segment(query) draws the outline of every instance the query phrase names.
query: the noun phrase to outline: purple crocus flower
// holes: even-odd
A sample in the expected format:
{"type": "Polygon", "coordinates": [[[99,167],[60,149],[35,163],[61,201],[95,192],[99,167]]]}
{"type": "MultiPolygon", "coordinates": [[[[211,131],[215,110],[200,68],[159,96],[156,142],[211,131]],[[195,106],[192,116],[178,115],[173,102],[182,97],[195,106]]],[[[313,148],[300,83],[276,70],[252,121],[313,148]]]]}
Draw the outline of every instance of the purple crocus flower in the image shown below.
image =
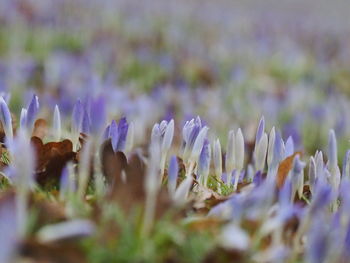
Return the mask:
{"type": "Polygon", "coordinates": [[[311,228],[308,234],[308,241],[306,244],[306,254],[307,262],[314,263],[321,263],[326,262],[328,244],[328,238],[329,232],[327,228],[328,224],[325,221],[323,217],[316,217],[313,219],[313,223],[311,228]]]}
{"type": "Polygon", "coordinates": [[[27,126],[29,129],[33,129],[32,128],[36,119],[37,115],[39,111],[39,103],[38,96],[34,94],[30,103],[27,110],[27,126]]]}
{"type": "Polygon", "coordinates": [[[183,151],[184,159],[188,159],[191,150],[199,133],[202,128],[202,124],[200,118],[198,117],[195,119],[191,119],[190,121],[186,121],[186,122],[182,130],[183,140],[183,144],[184,148],[183,151]]]}
{"type": "Polygon", "coordinates": [[[92,134],[98,134],[102,131],[105,126],[106,120],[106,116],[105,101],[104,97],[100,96],[95,99],[91,99],[90,109],[90,113],[91,129],[90,129],[92,134]]]}
{"type": "Polygon", "coordinates": [[[14,255],[16,249],[17,243],[17,235],[18,229],[17,221],[15,196],[12,194],[7,196],[3,196],[0,202],[0,231],[1,235],[0,242],[0,262],[12,262],[11,260],[14,255]]]}
{"type": "Polygon", "coordinates": [[[85,109],[84,113],[81,126],[81,132],[85,134],[89,134],[91,129],[91,121],[89,116],[86,110],[85,109]]]}
{"type": "Polygon", "coordinates": [[[338,166],[337,143],[335,134],[334,130],[330,130],[329,135],[328,157],[328,168],[331,176],[330,177],[330,182],[336,191],[339,187],[341,174],[338,166]]]}
{"type": "Polygon", "coordinates": [[[285,151],[284,156],[285,158],[294,154],[294,141],[292,137],[290,136],[289,136],[286,142],[285,147],[285,151]]]}
{"type": "Polygon", "coordinates": [[[330,204],[331,201],[333,200],[334,196],[331,186],[328,184],[326,180],[322,178],[318,178],[316,183],[314,192],[315,192],[310,205],[310,213],[314,216],[320,211],[321,211],[330,204]]]}
{"type": "Polygon", "coordinates": [[[347,150],[346,154],[345,154],[343,162],[342,175],[344,177],[349,177],[350,179],[350,150],[347,150]]]}
{"type": "Polygon", "coordinates": [[[117,149],[124,150],[126,142],[128,131],[129,126],[125,117],[121,118],[118,124],[118,140],[117,149]]]}
{"type": "Polygon", "coordinates": [[[202,185],[206,185],[207,179],[209,174],[211,157],[211,149],[209,141],[206,139],[205,138],[203,145],[199,158],[198,165],[198,173],[200,177],[200,181],[204,184],[202,185]]]}
{"type": "Polygon", "coordinates": [[[82,124],[84,116],[84,108],[80,99],[78,99],[73,108],[72,117],[72,132],[76,134],[79,134],[81,131],[82,124]]]}
{"type": "Polygon", "coordinates": [[[10,111],[3,97],[0,97],[0,120],[5,132],[5,135],[9,138],[7,139],[12,139],[13,135],[12,124],[12,119],[10,111]]]}
{"type": "Polygon", "coordinates": [[[256,137],[256,141],[255,139],[256,144],[259,142],[264,133],[265,127],[265,121],[264,116],[262,116],[259,122],[259,124],[257,130],[256,137]]]}
{"type": "MultiPolygon", "coordinates": [[[[125,148],[128,131],[129,126],[125,117],[121,118],[118,124],[114,119],[111,123],[107,128],[108,132],[108,137],[106,138],[111,138],[112,145],[114,152],[121,151],[123,151],[125,148]]],[[[105,133],[107,132],[106,130],[105,133]]]]}
{"type": "Polygon", "coordinates": [[[170,158],[170,159],[168,171],[168,188],[169,192],[173,195],[175,192],[177,182],[179,166],[178,165],[177,157],[175,155],[170,158]]]}
{"type": "Polygon", "coordinates": [[[21,128],[26,127],[27,119],[27,109],[23,108],[21,109],[20,118],[20,126],[21,128]]]}

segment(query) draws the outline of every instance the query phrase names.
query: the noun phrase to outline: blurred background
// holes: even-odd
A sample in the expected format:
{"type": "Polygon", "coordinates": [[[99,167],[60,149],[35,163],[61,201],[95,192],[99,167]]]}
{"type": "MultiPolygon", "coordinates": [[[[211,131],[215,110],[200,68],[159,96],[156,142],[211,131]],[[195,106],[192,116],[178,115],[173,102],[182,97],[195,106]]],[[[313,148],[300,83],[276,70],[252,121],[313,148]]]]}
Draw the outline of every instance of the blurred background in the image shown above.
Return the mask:
{"type": "Polygon", "coordinates": [[[210,126],[211,132],[225,139],[227,131],[231,128],[242,127],[248,140],[253,140],[258,120],[264,114],[269,129],[274,125],[282,132],[284,138],[292,136],[300,149],[313,154],[318,147],[325,147],[329,128],[334,128],[340,141],[339,150],[343,154],[349,145],[350,119],[347,115],[350,111],[350,3],[346,0],[299,0],[287,1],[267,0],[263,1],[253,0],[174,0],[2,0],[0,4],[0,92],[7,97],[15,114],[19,113],[22,103],[26,104],[33,93],[40,95],[40,103],[46,110],[40,114],[49,114],[57,103],[68,123],[73,105],[77,98],[86,99],[90,96],[101,95],[106,96],[110,118],[116,118],[125,115],[136,124],[136,134],[141,142],[146,137],[144,130],[160,119],[175,118],[179,123],[198,114],[210,126]]]}

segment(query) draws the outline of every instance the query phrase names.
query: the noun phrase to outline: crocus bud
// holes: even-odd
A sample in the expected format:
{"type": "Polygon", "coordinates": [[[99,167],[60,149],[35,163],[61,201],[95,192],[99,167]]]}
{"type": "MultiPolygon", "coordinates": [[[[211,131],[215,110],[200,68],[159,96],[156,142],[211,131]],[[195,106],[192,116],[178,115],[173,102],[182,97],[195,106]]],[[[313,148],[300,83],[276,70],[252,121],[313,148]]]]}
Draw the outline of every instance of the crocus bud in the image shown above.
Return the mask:
{"type": "Polygon", "coordinates": [[[204,142],[202,150],[199,158],[198,167],[198,172],[200,176],[200,182],[205,186],[207,185],[207,181],[210,169],[211,155],[211,149],[209,141],[206,139],[204,142]]]}
{"type": "Polygon", "coordinates": [[[350,150],[348,150],[345,155],[344,157],[343,164],[342,175],[343,177],[347,177],[350,178],[350,150]]]}
{"type": "Polygon", "coordinates": [[[271,167],[274,155],[275,141],[275,127],[273,127],[269,135],[268,149],[267,164],[269,168],[271,167]]]}
{"type": "MultiPolygon", "coordinates": [[[[193,151],[194,145],[198,136],[199,136],[200,131],[205,127],[202,128],[201,120],[198,116],[195,121],[193,118],[191,121],[187,121],[184,126],[182,131],[184,144],[183,142],[183,152],[182,156],[185,162],[189,158],[191,154],[191,149],[193,153],[193,151]]],[[[198,145],[201,146],[197,149],[198,151],[198,157],[202,146],[202,145],[198,145]]]]}
{"type": "Polygon", "coordinates": [[[129,126],[125,117],[121,118],[118,124],[118,143],[117,148],[119,151],[123,151],[125,148],[126,141],[128,132],[129,126]]]}
{"type": "Polygon", "coordinates": [[[31,187],[33,187],[35,183],[34,178],[35,158],[35,154],[29,139],[26,134],[25,130],[20,130],[17,135],[14,139],[8,142],[8,146],[11,156],[11,161],[7,174],[11,183],[13,184],[16,190],[16,206],[17,212],[18,234],[21,238],[25,235],[26,231],[28,216],[27,210],[28,200],[28,195],[31,187]]]}
{"type": "Polygon", "coordinates": [[[187,202],[188,196],[190,190],[192,185],[193,179],[191,176],[189,176],[184,179],[176,190],[175,194],[174,195],[174,200],[175,204],[179,206],[183,205],[187,202]]]}
{"type": "Polygon", "coordinates": [[[4,130],[5,134],[8,139],[12,140],[13,135],[12,124],[12,119],[10,111],[3,97],[0,97],[0,120],[4,130]]]}
{"type": "Polygon", "coordinates": [[[221,145],[219,139],[217,139],[214,144],[214,148],[213,155],[214,160],[215,174],[218,179],[221,179],[222,171],[222,158],[221,145]]]}
{"type": "Polygon", "coordinates": [[[337,157],[337,144],[336,137],[334,131],[335,130],[330,130],[329,135],[328,153],[328,157],[329,163],[330,168],[332,169],[336,167],[338,162],[337,157]]]}
{"type": "Polygon", "coordinates": [[[237,131],[236,136],[235,150],[236,164],[236,168],[239,172],[240,171],[243,169],[244,163],[245,150],[244,147],[244,138],[241,130],[240,127],[237,131]]]}
{"type": "Polygon", "coordinates": [[[260,120],[257,131],[256,135],[256,139],[255,142],[257,146],[257,142],[258,144],[260,140],[264,133],[265,127],[265,120],[263,115],[262,118],[260,120]]]}
{"type": "Polygon", "coordinates": [[[322,151],[317,151],[315,155],[316,172],[317,177],[321,177],[323,178],[325,177],[324,172],[325,169],[323,155],[322,151]]]}
{"type": "Polygon", "coordinates": [[[190,158],[191,161],[196,162],[198,159],[200,154],[206,137],[208,132],[209,128],[205,126],[205,127],[202,128],[198,134],[198,135],[195,140],[193,146],[190,158]]]}
{"type": "Polygon", "coordinates": [[[16,210],[16,200],[15,195],[3,194],[1,199],[0,206],[0,230],[1,234],[0,245],[0,262],[15,262],[14,258],[16,254],[18,247],[18,235],[17,237],[18,230],[18,226],[16,210]]]}
{"type": "Polygon", "coordinates": [[[26,189],[34,184],[34,167],[35,157],[34,159],[35,154],[30,143],[29,136],[28,138],[24,131],[19,131],[19,132],[12,142],[9,142],[9,150],[12,158],[11,159],[10,171],[9,175],[10,177],[10,181],[13,182],[16,187],[20,188],[24,188],[26,189]],[[24,155],[27,158],[23,158],[24,155]]]}
{"type": "Polygon", "coordinates": [[[90,133],[91,121],[87,111],[85,109],[82,121],[81,130],[81,132],[85,134],[89,134],[90,133]]]}
{"type": "Polygon", "coordinates": [[[227,174],[232,173],[235,167],[235,158],[236,160],[235,153],[236,148],[235,146],[236,140],[235,135],[233,130],[230,130],[228,136],[228,140],[226,153],[225,166],[226,172],[227,174]]]}
{"type": "Polygon", "coordinates": [[[268,144],[268,140],[267,135],[268,134],[264,133],[257,145],[255,155],[254,153],[255,161],[255,166],[257,171],[263,171],[265,166],[266,156],[268,144]]]}
{"type": "Polygon", "coordinates": [[[316,171],[316,166],[315,159],[312,157],[310,157],[309,168],[309,172],[308,174],[309,178],[309,182],[310,190],[313,195],[314,192],[314,188],[316,181],[317,176],[316,171]]]}
{"type": "Polygon", "coordinates": [[[32,129],[38,113],[39,111],[39,102],[38,97],[34,94],[30,103],[28,107],[27,114],[27,126],[30,130],[32,129]]]}
{"type": "Polygon", "coordinates": [[[105,126],[106,120],[106,116],[105,101],[104,97],[101,96],[91,101],[90,115],[91,125],[91,133],[94,134],[98,134],[102,131],[105,126]]]}
{"type": "Polygon", "coordinates": [[[284,157],[286,158],[294,154],[294,142],[292,137],[290,136],[289,136],[286,142],[285,146],[285,150],[284,157]]]}
{"type": "Polygon", "coordinates": [[[129,124],[126,140],[125,147],[125,152],[130,152],[132,149],[134,145],[134,124],[135,123],[131,122],[129,124]]]}
{"type": "Polygon", "coordinates": [[[161,148],[163,153],[168,151],[169,150],[172,143],[174,132],[174,120],[171,120],[166,126],[164,134],[164,138],[163,139],[161,148]]]}
{"type": "Polygon", "coordinates": [[[27,118],[27,110],[24,108],[21,109],[20,120],[20,127],[21,129],[25,129],[26,128],[27,118]]]}
{"type": "Polygon", "coordinates": [[[283,160],[284,154],[284,143],[279,132],[276,132],[275,142],[274,146],[273,163],[277,166],[280,161],[283,160]]]}
{"type": "Polygon", "coordinates": [[[114,152],[118,151],[117,150],[118,140],[118,126],[116,121],[114,120],[113,119],[110,125],[109,132],[109,136],[111,139],[112,147],[114,152]]]}
{"type": "Polygon", "coordinates": [[[178,165],[177,157],[176,156],[172,156],[170,159],[168,171],[168,187],[169,193],[173,196],[175,192],[177,182],[179,166],[178,165]]]}
{"type": "Polygon", "coordinates": [[[304,172],[303,172],[305,165],[305,163],[300,160],[300,156],[298,155],[294,158],[293,163],[293,167],[291,173],[292,182],[293,186],[293,198],[296,191],[297,193],[298,191],[298,196],[301,197],[303,193],[304,179],[304,172]]]}
{"type": "Polygon", "coordinates": [[[105,129],[103,133],[102,139],[105,140],[106,140],[111,137],[109,136],[110,132],[110,125],[108,125],[105,129]]]}
{"type": "Polygon", "coordinates": [[[334,188],[334,189],[338,189],[339,188],[340,180],[340,171],[338,166],[337,151],[337,144],[336,137],[334,131],[335,130],[331,130],[329,134],[329,142],[328,153],[329,157],[328,163],[329,171],[331,175],[330,182],[334,188]]]}
{"type": "Polygon", "coordinates": [[[59,141],[61,137],[61,120],[60,113],[58,105],[55,106],[53,121],[53,131],[55,139],[55,140],[59,141]]]}
{"type": "Polygon", "coordinates": [[[234,223],[230,223],[232,224],[229,224],[223,228],[219,238],[220,244],[225,248],[229,250],[242,251],[244,251],[248,249],[250,244],[250,238],[248,234],[242,229],[234,223]]]}
{"type": "Polygon", "coordinates": [[[84,115],[84,108],[81,101],[79,100],[78,99],[74,106],[72,116],[72,131],[73,133],[78,135],[79,137],[79,133],[80,133],[84,115]]]}
{"type": "Polygon", "coordinates": [[[156,142],[157,140],[159,144],[161,140],[161,134],[160,127],[158,123],[157,123],[153,126],[151,134],[151,142],[156,142]]]}

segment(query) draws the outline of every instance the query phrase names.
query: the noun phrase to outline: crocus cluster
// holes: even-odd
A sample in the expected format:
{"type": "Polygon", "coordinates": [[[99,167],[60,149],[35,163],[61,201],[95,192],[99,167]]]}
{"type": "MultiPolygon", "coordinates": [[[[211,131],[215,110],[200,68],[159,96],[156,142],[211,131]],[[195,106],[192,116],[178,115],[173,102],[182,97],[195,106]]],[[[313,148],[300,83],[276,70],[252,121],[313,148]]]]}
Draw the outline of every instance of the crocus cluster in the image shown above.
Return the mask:
{"type": "MultiPolygon", "coordinates": [[[[350,151],[345,154],[342,170],[339,165],[336,135],[333,129],[329,131],[328,151],[317,150],[313,156],[296,148],[292,136],[284,140],[280,131],[274,127],[267,134],[264,116],[258,122],[254,145],[249,148],[242,129],[228,131],[226,145],[222,145],[220,139],[212,133],[199,117],[185,121],[183,126],[173,119],[156,123],[150,131],[147,149],[134,143],[134,125],[125,117],[108,122],[105,99],[101,96],[84,101],[78,100],[72,113],[71,124],[61,120],[60,108],[56,105],[52,114],[52,129],[42,125],[38,96],[34,95],[28,107],[21,112],[21,122],[18,127],[13,126],[12,115],[5,99],[1,98],[1,120],[4,136],[2,155],[8,155],[8,160],[1,172],[13,193],[0,199],[0,225],[3,229],[11,216],[15,224],[16,234],[6,232],[0,247],[1,254],[9,258],[21,256],[17,251],[20,242],[29,238],[30,198],[35,192],[48,190],[37,178],[40,174],[37,167],[44,157],[36,150],[35,141],[42,140],[52,147],[57,147],[68,139],[77,155],[76,159],[60,159],[63,166],[59,182],[59,200],[64,202],[69,215],[66,222],[44,227],[35,235],[40,242],[50,242],[67,238],[93,236],[97,230],[94,222],[88,218],[83,218],[73,203],[81,202],[86,206],[91,194],[101,202],[113,191],[113,182],[107,176],[106,169],[114,169],[121,156],[131,163],[136,153],[146,170],[144,179],[145,205],[143,235],[149,236],[157,219],[158,194],[165,190],[173,207],[184,209],[194,203],[194,210],[213,198],[217,201],[204,212],[196,213],[205,220],[215,219],[222,222],[222,227],[218,229],[217,246],[246,256],[248,262],[297,262],[301,260],[307,262],[345,262],[349,252],[350,212],[349,179],[350,151]],[[96,150],[109,144],[111,148],[110,159],[105,159],[105,150],[96,150]],[[96,191],[91,192],[90,187],[96,191]]],[[[121,180],[125,182],[125,188],[132,187],[129,183],[132,166],[121,173],[121,180]]],[[[61,148],[51,149],[56,152],[53,158],[58,158],[61,148]]],[[[188,215],[187,221],[195,215],[188,215]]],[[[52,176],[49,172],[46,179],[52,176]]],[[[143,192],[133,192],[137,195],[143,192]]]]}

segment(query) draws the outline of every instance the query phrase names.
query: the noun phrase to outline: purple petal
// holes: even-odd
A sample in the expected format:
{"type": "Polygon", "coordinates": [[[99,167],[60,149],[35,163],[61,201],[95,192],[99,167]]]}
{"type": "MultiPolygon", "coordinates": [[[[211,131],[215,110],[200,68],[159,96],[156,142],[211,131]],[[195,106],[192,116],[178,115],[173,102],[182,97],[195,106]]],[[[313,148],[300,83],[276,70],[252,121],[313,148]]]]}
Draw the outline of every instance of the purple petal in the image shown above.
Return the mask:
{"type": "Polygon", "coordinates": [[[94,134],[98,134],[105,126],[106,120],[106,116],[105,101],[104,97],[101,96],[91,101],[90,115],[91,123],[91,132],[94,134]]]}
{"type": "Polygon", "coordinates": [[[81,131],[82,122],[84,117],[84,108],[80,99],[78,99],[74,106],[72,116],[72,130],[77,133],[81,131]]]}
{"type": "Polygon", "coordinates": [[[30,128],[32,127],[36,119],[39,109],[39,104],[38,97],[34,94],[30,103],[28,107],[27,114],[27,127],[30,128]]]}
{"type": "Polygon", "coordinates": [[[260,120],[257,131],[256,135],[256,139],[255,143],[257,144],[260,140],[264,132],[265,128],[265,120],[263,115],[262,118],[260,120]]]}
{"type": "Polygon", "coordinates": [[[120,152],[121,151],[125,149],[126,140],[129,126],[125,117],[124,117],[122,118],[121,118],[118,124],[118,137],[119,135],[118,141],[117,148],[120,152]]]}
{"type": "Polygon", "coordinates": [[[87,111],[84,111],[84,113],[82,121],[81,132],[85,134],[89,134],[90,132],[90,126],[91,126],[90,124],[91,122],[88,114],[87,111]]]}

